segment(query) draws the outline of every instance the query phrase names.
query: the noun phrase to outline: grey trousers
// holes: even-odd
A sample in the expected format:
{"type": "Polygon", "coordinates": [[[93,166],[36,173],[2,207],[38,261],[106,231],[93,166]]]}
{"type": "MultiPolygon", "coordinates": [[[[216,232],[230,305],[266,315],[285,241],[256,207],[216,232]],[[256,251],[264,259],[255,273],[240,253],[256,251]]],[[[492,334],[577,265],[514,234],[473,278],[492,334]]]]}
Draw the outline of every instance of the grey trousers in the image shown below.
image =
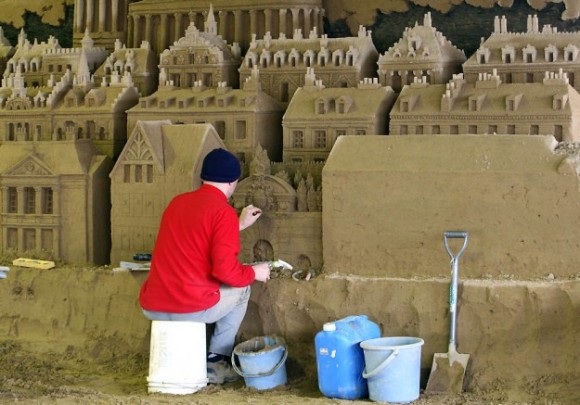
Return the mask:
{"type": "Polygon", "coordinates": [[[220,301],[215,305],[207,310],[190,313],[169,313],[143,310],[144,315],[150,320],[163,321],[190,321],[208,323],[215,323],[215,327],[210,340],[209,352],[230,356],[233,350],[236,335],[246,312],[251,290],[249,286],[238,288],[222,285],[220,288],[220,301]]]}

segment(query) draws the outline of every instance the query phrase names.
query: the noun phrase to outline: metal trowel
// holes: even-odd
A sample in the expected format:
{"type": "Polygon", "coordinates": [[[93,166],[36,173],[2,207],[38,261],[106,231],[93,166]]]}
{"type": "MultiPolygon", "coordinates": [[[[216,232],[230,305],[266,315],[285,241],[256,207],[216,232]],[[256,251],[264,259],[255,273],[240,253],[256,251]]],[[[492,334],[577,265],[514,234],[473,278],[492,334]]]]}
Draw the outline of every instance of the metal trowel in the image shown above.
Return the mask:
{"type": "Polygon", "coordinates": [[[464,231],[448,231],[444,233],[444,241],[446,249],[451,258],[451,277],[449,301],[450,303],[450,339],[447,353],[435,353],[431,371],[425,392],[428,393],[455,393],[460,394],[463,390],[463,384],[467,365],[470,355],[458,353],[456,349],[456,330],[457,310],[458,262],[467,245],[468,237],[468,233],[464,231]],[[454,255],[449,245],[448,240],[452,238],[463,238],[463,244],[458,253],[454,255]]]}

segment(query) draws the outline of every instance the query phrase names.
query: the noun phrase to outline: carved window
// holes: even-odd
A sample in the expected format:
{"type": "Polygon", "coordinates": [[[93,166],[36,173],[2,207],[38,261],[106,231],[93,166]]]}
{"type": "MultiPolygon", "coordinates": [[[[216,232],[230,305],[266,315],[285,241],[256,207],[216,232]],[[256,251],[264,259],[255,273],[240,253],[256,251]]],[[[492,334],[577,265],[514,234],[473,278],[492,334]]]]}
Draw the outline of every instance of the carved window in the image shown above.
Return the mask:
{"type": "Polygon", "coordinates": [[[42,214],[53,214],[54,206],[54,198],[53,189],[49,187],[43,187],[42,190],[42,202],[41,206],[42,210],[42,214]]]}
{"type": "Polygon", "coordinates": [[[552,45],[549,45],[549,46],[545,48],[545,60],[548,62],[556,62],[558,57],[558,51],[556,47],[552,45]]]}
{"type": "Polygon", "coordinates": [[[336,132],[336,137],[338,138],[339,136],[343,136],[347,134],[347,131],[344,129],[337,129],[336,132]]]}
{"type": "Polygon", "coordinates": [[[475,125],[469,125],[468,128],[468,134],[477,134],[477,126],[475,125]]]}
{"type": "Polygon", "coordinates": [[[237,120],[235,123],[235,139],[240,140],[246,139],[247,135],[247,124],[245,120],[237,120]]]}
{"type": "Polygon", "coordinates": [[[11,249],[17,249],[18,247],[18,229],[16,228],[8,228],[7,231],[7,235],[6,248],[11,249]]]}
{"type": "Polygon", "coordinates": [[[532,73],[527,72],[525,75],[525,83],[533,83],[534,81],[534,74],[532,73]]]}
{"type": "Polygon", "coordinates": [[[575,61],[578,56],[579,50],[579,48],[574,45],[568,45],[564,50],[564,55],[565,61],[570,62],[571,62],[575,61]]]}
{"type": "Polygon", "coordinates": [[[451,134],[457,134],[459,133],[459,129],[458,125],[450,125],[449,132],[451,134]]]}
{"type": "Polygon", "coordinates": [[[563,126],[561,125],[555,125],[554,128],[554,136],[556,140],[556,141],[561,142],[563,139],[563,126]]]}
{"type": "Polygon", "coordinates": [[[440,134],[441,132],[440,126],[438,125],[434,125],[432,128],[432,134],[440,134]]]}
{"type": "Polygon", "coordinates": [[[316,101],[316,114],[325,114],[326,112],[326,104],[325,100],[321,99],[320,99],[316,101]]]}
{"type": "Polygon", "coordinates": [[[422,135],[424,133],[424,129],[423,125],[417,125],[416,127],[415,134],[418,135],[422,135]]]}
{"type": "Polygon", "coordinates": [[[214,126],[220,138],[223,140],[225,139],[226,130],[226,126],[225,121],[216,121],[214,124],[214,126]]]}
{"type": "Polygon", "coordinates": [[[354,134],[357,135],[366,135],[366,130],[364,129],[355,129],[354,134]]]}
{"type": "Polygon", "coordinates": [[[531,125],[530,128],[530,135],[539,135],[539,125],[531,125]]]}
{"type": "Polygon", "coordinates": [[[299,130],[297,130],[292,132],[292,147],[295,148],[303,148],[304,146],[304,135],[303,131],[299,130]]]}
{"type": "Polygon", "coordinates": [[[508,134],[512,135],[516,133],[516,129],[515,125],[511,124],[509,125],[507,125],[506,130],[507,134],[508,134]]]}
{"type": "Polygon", "coordinates": [[[489,125],[488,128],[488,134],[497,134],[497,125],[489,125]]]}
{"type": "Polygon", "coordinates": [[[289,83],[287,82],[282,82],[281,84],[281,88],[280,95],[281,93],[280,99],[282,102],[286,102],[289,101],[289,83]]]}
{"type": "Polygon", "coordinates": [[[322,149],[326,149],[327,145],[327,134],[325,130],[317,130],[315,131],[314,132],[314,147],[317,148],[322,149]]]}
{"type": "Polygon", "coordinates": [[[24,190],[24,213],[27,214],[35,214],[36,212],[36,190],[32,187],[25,187],[24,190]]]}
{"type": "Polygon", "coordinates": [[[134,182],[137,183],[142,183],[143,175],[143,169],[142,165],[134,165],[134,182]]]}
{"type": "Polygon", "coordinates": [[[46,251],[50,251],[49,252],[53,250],[53,230],[51,229],[42,229],[40,230],[41,234],[41,248],[46,251]]]}
{"type": "Polygon", "coordinates": [[[24,243],[23,247],[25,251],[31,251],[36,249],[36,230],[34,229],[25,228],[24,230],[23,228],[23,243],[24,243]]]}
{"type": "Polygon", "coordinates": [[[408,133],[408,126],[406,125],[401,125],[400,130],[400,135],[407,135],[408,133]]]}
{"type": "Polygon", "coordinates": [[[15,187],[8,187],[7,190],[7,208],[6,206],[7,213],[17,213],[18,211],[18,195],[17,188],[15,187]]]}
{"type": "Polygon", "coordinates": [[[507,47],[502,48],[502,59],[503,63],[510,64],[515,62],[515,51],[514,47],[510,46],[505,46],[507,47]]]}

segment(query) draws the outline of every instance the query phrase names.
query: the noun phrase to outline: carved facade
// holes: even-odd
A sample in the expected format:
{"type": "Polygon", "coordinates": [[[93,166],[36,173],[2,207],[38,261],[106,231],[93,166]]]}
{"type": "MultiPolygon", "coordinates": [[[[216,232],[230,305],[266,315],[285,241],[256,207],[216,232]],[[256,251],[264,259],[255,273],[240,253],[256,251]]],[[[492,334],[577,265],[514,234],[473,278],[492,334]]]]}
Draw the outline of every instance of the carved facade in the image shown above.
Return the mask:
{"type": "Polygon", "coordinates": [[[164,117],[174,123],[211,123],[229,150],[236,154],[242,162],[248,162],[252,157],[254,149],[258,144],[265,149],[272,160],[278,161],[282,159],[282,129],[281,125],[284,107],[261,90],[256,71],[243,85],[243,89],[232,89],[223,83],[217,88],[207,88],[198,82],[190,89],[178,89],[168,86],[162,87],[149,97],[141,97],[139,104],[128,111],[128,126],[131,131],[138,121],[154,120],[158,117],[164,117]]]}
{"type": "Polygon", "coordinates": [[[252,70],[257,66],[260,72],[260,80],[263,90],[279,101],[288,103],[297,89],[304,85],[304,75],[307,68],[314,68],[318,77],[326,87],[356,87],[362,79],[376,76],[376,65],[378,53],[372,41],[371,32],[360,26],[358,37],[330,38],[325,35],[319,37],[316,29],[311,30],[308,38],[303,38],[302,31],[296,30],[292,38],[281,37],[275,40],[268,32],[262,40],[253,39],[240,67],[240,80],[244,80],[251,75],[252,70]]]}
{"type": "Polygon", "coordinates": [[[130,258],[137,252],[152,252],[156,237],[162,212],[173,197],[179,194],[196,189],[201,185],[200,178],[201,164],[206,154],[215,148],[225,146],[211,125],[171,125],[170,120],[160,121],[138,122],[110,174],[111,182],[112,207],[111,214],[112,240],[111,261],[116,262],[130,258]]]}
{"type": "Polygon", "coordinates": [[[378,62],[378,75],[382,86],[391,86],[395,92],[400,92],[403,86],[412,83],[415,78],[426,78],[427,83],[438,84],[445,84],[455,74],[461,72],[461,65],[467,60],[464,52],[455,47],[444,35],[432,26],[431,14],[427,13],[424,17],[424,24],[406,28],[401,39],[380,56],[378,62]]]}
{"type": "Polygon", "coordinates": [[[519,135],[541,135],[554,136],[557,141],[580,142],[580,94],[569,84],[565,74],[546,74],[543,83],[530,83],[524,84],[502,83],[500,77],[495,72],[487,75],[482,75],[476,83],[467,83],[461,75],[457,75],[446,85],[432,85],[418,81],[402,90],[390,113],[390,135],[446,134],[491,135],[496,134],[519,135]]]}
{"type": "Polygon", "coordinates": [[[507,21],[505,17],[495,17],[493,33],[481,44],[479,48],[465,63],[463,67],[464,76],[467,81],[473,83],[478,79],[479,75],[496,70],[503,83],[542,83],[545,72],[557,73],[561,71],[567,74],[569,82],[576,90],[580,91],[580,32],[558,32],[555,27],[545,26],[540,30],[537,16],[527,16],[527,32],[509,32],[507,26],[507,21]]]}
{"type": "Polygon", "coordinates": [[[250,42],[252,34],[263,36],[267,32],[289,35],[297,29],[308,32],[315,26],[322,30],[322,18],[324,13],[321,0],[301,0],[300,2],[284,0],[278,0],[270,1],[265,5],[258,4],[254,1],[243,1],[204,0],[200,1],[174,0],[160,2],[156,0],[142,0],[129,4],[128,32],[127,43],[135,46],[145,40],[150,42],[155,51],[160,52],[181,37],[188,24],[194,23],[198,27],[202,28],[208,11],[212,5],[216,13],[216,19],[218,34],[229,43],[238,43],[245,50],[250,42]]]}
{"type": "Polygon", "coordinates": [[[104,61],[108,52],[103,48],[94,47],[92,38],[87,34],[83,37],[80,48],[62,48],[55,37],[51,37],[45,42],[31,44],[23,30],[21,30],[14,55],[8,61],[3,76],[3,87],[18,71],[25,80],[26,86],[33,87],[46,86],[49,81],[59,80],[69,70],[74,74],[78,74],[80,69],[88,68],[90,72],[94,72],[104,61]]]}
{"type": "MultiPolygon", "coordinates": [[[[98,45],[113,51],[114,44],[117,39],[126,40],[127,32],[127,22],[128,4],[135,0],[74,0],[74,7],[73,36],[73,44],[78,45],[87,31],[95,40],[98,45]]],[[[131,46],[137,48],[141,42],[138,42],[131,46]]]]}
{"type": "Polygon", "coordinates": [[[95,71],[95,81],[100,82],[104,79],[108,83],[113,83],[126,74],[130,74],[133,82],[139,91],[140,95],[146,96],[157,90],[158,85],[157,80],[158,76],[157,55],[150,49],[150,45],[144,41],[139,48],[127,48],[118,40],[115,41],[114,50],[106,59],[104,63],[95,71]]]}
{"type": "Polygon", "coordinates": [[[171,85],[180,88],[192,87],[199,80],[205,87],[217,87],[218,83],[226,82],[230,87],[239,88],[239,77],[238,70],[241,60],[241,51],[237,43],[230,46],[218,35],[215,21],[213,17],[213,11],[210,10],[205,26],[205,31],[199,31],[194,23],[190,23],[183,37],[179,38],[175,43],[161,53],[159,66],[160,72],[159,82],[161,86],[171,85]]]}
{"type": "Polygon", "coordinates": [[[307,161],[324,162],[328,156],[337,138],[344,135],[370,135],[387,134],[388,128],[388,113],[396,98],[394,91],[389,87],[382,87],[376,78],[361,81],[357,87],[341,88],[325,88],[320,81],[316,79],[313,69],[309,68],[305,78],[305,85],[296,91],[285,113],[283,123],[283,135],[284,141],[283,162],[298,162],[307,161]]]}
{"type": "Polygon", "coordinates": [[[65,72],[60,81],[55,83],[49,80],[47,85],[42,87],[25,87],[24,79],[20,72],[4,80],[4,86],[0,88],[0,126],[3,130],[0,137],[4,142],[19,141],[59,141],[79,139],[89,139],[101,153],[113,158],[117,156],[126,141],[126,110],[137,103],[139,95],[132,83],[130,73],[108,83],[104,80],[100,87],[93,84],[94,80],[81,56],[77,75],[73,76],[70,71],[65,72]]]}
{"type": "Polygon", "coordinates": [[[104,264],[109,263],[110,239],[109,211],[110,203],[110,185],[107,177],[112,165],[109,158],[99,153],[91,142],[84,140],[73,140],[56,143],[48,141],[34,142],[7,142],[0,145],[0,190],[2,194],[2,214],[0,223],[2,235],[1,252],[6,255],[24,255],[61,260],[71,263],[89,263],[104,264]]]}

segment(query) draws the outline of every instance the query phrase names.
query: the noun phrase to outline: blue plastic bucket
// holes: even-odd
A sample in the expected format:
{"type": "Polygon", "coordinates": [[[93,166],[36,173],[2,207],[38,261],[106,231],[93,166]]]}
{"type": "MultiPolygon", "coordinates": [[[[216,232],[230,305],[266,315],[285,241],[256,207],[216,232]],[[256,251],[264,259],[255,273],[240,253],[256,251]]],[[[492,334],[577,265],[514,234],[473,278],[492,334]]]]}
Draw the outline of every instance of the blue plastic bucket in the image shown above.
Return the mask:
{"type": "Polygon", "coordinates": [[[362,341],[360,345],[364,349],[365,369],[362,376],[367,379],[370,400],[380,402],[407,403],[418,399],[420,391],[421,346],[425,343],[423,339],[414,337],[385,337],[362,341]]]}
{"type": "Polygon", "coordinates": [[[275,336],[263,336],[254,338],[239,344],[234,348],[232,358],[232,365],[235,371],[244,378],[246,386],[260,390],[265,390],[274,388],[278,386],[286,384],[287,377],[286,373],[285,362],[287,358],[287,351],[285,342],[283,338],[275,336]],[[239,368],[236,362],[236,356],[239,361],[239,368]]]}

